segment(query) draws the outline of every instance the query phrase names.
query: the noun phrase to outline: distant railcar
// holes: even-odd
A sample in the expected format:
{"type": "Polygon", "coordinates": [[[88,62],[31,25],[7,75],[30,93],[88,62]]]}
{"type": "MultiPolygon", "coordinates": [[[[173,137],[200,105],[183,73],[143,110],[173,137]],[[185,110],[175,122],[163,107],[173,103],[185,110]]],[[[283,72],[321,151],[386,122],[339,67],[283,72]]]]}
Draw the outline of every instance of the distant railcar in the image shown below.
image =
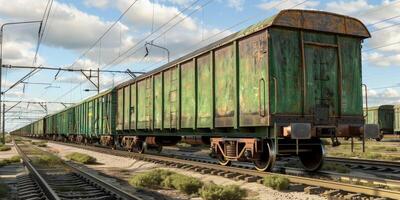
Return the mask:
{"type": "Polygon", "coordinates": [[[365,115],[365,117],[366,123],[373,124],[378,124],[379,126],[379,136],[375,139],[378,141],[382,140],[384,136],[384,134],[393,134],[394,132],[394,125],[395,125],[394,121],[395,117],[394,116],[395,114],[393,105],[381,105],[374,107],[368,108],[368,110],[364,109],[365,115]]]}
{"type": "Polygon", "coordinates": [[[363,135],[375,138],[378,132],[377,126],[364,123],[362,103],[361,58],[361,44],[364,39],[370,37],[368,30],[358,19],[327,12],[302,10],[285,10],[270,18],[200,49],[103,93],[86,100],[79,104],[44,119],[53,123],[46,130],[45,135],[52,135],[80,142],[97,142],[111,146],[120,145],[129,150],[141,152],[149,148],[160,150],[163,145],[173,145],[180,141],[192,144],[206,143],[211,145],[211,155],[219,159],[221,164],[227,165],[234,161],[252,161],[258,170],[270,170],[274,165],[277,156],[298,156],[305,169],[312,171],[321,168],[324,155],[323,147],[320,138],[331,138],[336,142],[338,137],[359,137],[363,135]],[[64,119],[68,122],[56,120],[66,111],[72,111],[73,115],[65,114],[64,119]],[[68,128],[57,130],[66,123],[73,123],[68,128]]]}

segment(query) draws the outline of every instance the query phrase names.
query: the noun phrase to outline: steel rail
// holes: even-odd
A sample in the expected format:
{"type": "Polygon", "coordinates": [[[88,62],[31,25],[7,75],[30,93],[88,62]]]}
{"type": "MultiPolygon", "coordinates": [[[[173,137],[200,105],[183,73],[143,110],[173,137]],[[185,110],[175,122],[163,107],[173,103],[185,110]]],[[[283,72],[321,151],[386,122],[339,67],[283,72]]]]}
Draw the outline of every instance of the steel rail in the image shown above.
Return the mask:
{"type": "Polygon", "coordinates": [[[104,188],[105,188],[113,193],[118,195],[120,197],[127,199],[144,200],[143,199],[139,197],[132,194],[126,192],[96,177],[91,174],[86,172],[71,164],[67,162],[62,162],[86,178],[89,179],[104,188]]]}
{"type": "Polygon", "coordinates": [[[33,166],[30,162],[30,160],[26,155],[20,148],[14,140],[13,142],[15,147],[19,155],[20,155],[28,170],[42,190],[43,192],[49,200],[62,200],[48,184],[45,180],[40,174],[33,166]]]}
{"type": "MultiPolygon", "coordinates": [[[[122,190],[104,181],[89,173],[82,170],[70,163],[62,160],[61,162],[68,167],[77,174],[78,174],[93,182],[103,188],[123,199],[132,200],[143,200],[143,199],[139,197],[122,190]]],[[[30,163],[28,162],[30,166],[31,169],[35,170],[35,171],[44,183],[51,191],[53,194],[57,196],[57,198],[54,198],[56,200],[60,199],[56,193],[51,188],[44,179],[30,163]]],[[[29,161],[30,160],[23,152],[16,143],[14,143],[20,155],[29,161]]],[[[50,152],[44,151],[37,147],[33,147],[47,154],[52,155],[50,152]]],[[[51,200],[53,200],[53,198],[48,198],[51,200]]],[[[46,192],[46,196],[48,196],[47,194],[46,192]]]]}
{"type": "Polygon", "coordinates": [[[385,168],[383,167],[392,168],[399,168],[400,171],[400,162],[392,161],[375,160],[367,159],[356,159],[352,158],[334,157],[327,157],[326,156],[325,161],[334,162],[339,162],[345,165],[349,164],[354,165],[366,165],[375,166],[379,168],[385,168]]]}
{"type": "MultiPolygon", "coordinates": [[[[157,161],[167,163],[172,163],[182,165],[189,165],[201,168],[211,169],[212,170],[223,171],[229,173],[233,173],[262,178],[263,177],[273,175],[277,175],[277,173],[269,172],[262,172],[250,169],[241,168],[235,167],[224,166],[220,165],[182,159],[170,157],[161,156],[150,154],[142,154],[124,151],[114,150],[111,151],[110,149],[106,148],[91,146],[84,146],[76,144],[56,142],[50,141],[55,143],[99,152],[119,156],[129,157],[139,159],[146,161],[157,161]]],[[[336,190],[340,190],[352,193],[356,193],[373,196],[383,197],[393,199],[400,199],[400,191],[390,190],[380,188],[376,188],[359,185],[340,182],[304,177],[296,176],[292,175],[278,174],[279,175],[288,178],[290,182],[294,183],[307,185],[336,190]]]]}

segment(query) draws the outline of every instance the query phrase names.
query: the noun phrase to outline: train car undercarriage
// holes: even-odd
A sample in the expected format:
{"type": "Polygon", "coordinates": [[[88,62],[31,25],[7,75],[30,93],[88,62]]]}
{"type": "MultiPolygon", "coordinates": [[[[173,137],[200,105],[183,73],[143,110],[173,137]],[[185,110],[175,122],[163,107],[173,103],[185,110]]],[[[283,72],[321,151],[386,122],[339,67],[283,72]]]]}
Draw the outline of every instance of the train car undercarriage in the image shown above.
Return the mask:
{"type": "Polygon", "coordinates": [[[230,138],[216,137],[186,136],[181,137],[149,136],[102,136],[99,138],[87,138],[81,135],[70,135],[66,137],[61,135],[48,135],[44,138],[65,142],[70,142],[82,144],[97,144],[110,147],[115,150],[118,146],[130,152],[144,153],[149,150],[159,152],[161,152],[163,146],[173,146],[180,142],[186,143],[194,145],[206,144],[210,144],[210,156],[217,159],[221,165],[229,166],[233,161],[248,162],[252,162],[257,170],[262,171],[271,171],[273,168],[278,157],[297,156],[306,171],[314,171],[319,170],[322,165],[324,156],[324,150],[322,142],[319,138],[302,140],[284,139],[279,139],[277,143],[273,139],[251,138],[230,138]]]}

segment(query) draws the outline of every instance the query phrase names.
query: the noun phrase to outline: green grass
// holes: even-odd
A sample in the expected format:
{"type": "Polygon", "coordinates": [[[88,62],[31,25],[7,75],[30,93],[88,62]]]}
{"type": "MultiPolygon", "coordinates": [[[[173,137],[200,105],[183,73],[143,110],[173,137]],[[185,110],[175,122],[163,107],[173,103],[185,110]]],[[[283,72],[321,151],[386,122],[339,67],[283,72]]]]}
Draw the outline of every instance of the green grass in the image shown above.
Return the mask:
{"type": "Polygon", "coordinates": [[[399,150],[395,147],[385,147],[385,150],[391,152],[396,152],[399,150]]]}
{"type": "Polygon", "coordinates": [[[289,184],[290,182],[288,178],[278,175],[273,175],[269,176],[265,176],[263,182],[265,186],[272,188],[276,190],[285,190],[289,188],[289,184]]]}
{"type": "Polygon", "coordinates": [[[39,141],[37,142],[33,141],[30,143],[39,147],[47,147],[47,141],[39,141]]]}
{"type": "Polygon", "coordinates": [[[351,170],[343,165],[334,163],[325,163],[322,168],[323,170],[334,171],[340,173],[349,173],[350,171],[351,170]]]}
{"type": "Polygon", "coordinates": [[[7,143],[11,143],[12,139],[10,135],[8,134],[6,134],[5,137],[5,142],[7,143]]]}
{"type": "Polygon", "coordinates": [[[176,189],[187,194],[196,194],[203,185],[201,181],[196,178],[191,177],[180,174],[171,174],[165,178],[162,184],[165,187],[173,189],[176,189]]]}
{"type": "Polygon", "coordinates": [[[136,187],[143,188],[158,189],[162,188],[167,189],[175,189],[180,191],[189,195],[195,195],[199,194],[204,200],[239,200],[243,199],[246,195],[246,190],[242,189],[238,185],[219,186],[213,183],[209,183],[205,184],[196,178],[184,175],[170,171],[166,170],[157,169],[152,171],[144,172],[140,173],[133,176],[129,181],[130,184],[136,187]]]}
{"type": "Polygon", "coordinates": [[[67,159],[71,160],[84,164],[92,164],[96,163],[96,158],[93,157],[86,154],[76,152],[72,152],[74,153],[71,153],[65,156],[67,159]]]}
{"type": "Polygon", "coordinates": [[[235,185],[220,186],[213,183],[207,183],[209,184],[204,184],[199,193],[203,200],[240,200],[246,197],[247,193],[246,190],[240,188],[239,186],[235,185]]]}
{"type": "Polygon", "coordinates": [[[48,166],[48,167],[60,165],[62,164],[62,162],[60,158],[56,156],[52,155],[41,155],[32,159],[33,164],[35,164],[43,166],[48,166]]]}
{"type": "Polygon", "coordinates": [[[176,173],[166,170],[160,170],[156,169],[158,170],[154,170],[137,174],[132,177],[129,181],[130,184],[137,187],[142,188],[151,188],[153,189],[162,188],[163,184],[163,181],[169,176],[176,173]]]}
{"type": "Polygon", "coordinates": [[[13,164],[11,163],[16,163],[20,161],[20,156],[17,155],[10,158],[1,160],[0,161],[0,167],[2,167],[6,165],[13,164]]]}
{"type": "Polygon", "coordinates": [[[0,144],[0,151],[7,151],[11,150],[11,147],[10,147],[6,145],[0,144]]]}

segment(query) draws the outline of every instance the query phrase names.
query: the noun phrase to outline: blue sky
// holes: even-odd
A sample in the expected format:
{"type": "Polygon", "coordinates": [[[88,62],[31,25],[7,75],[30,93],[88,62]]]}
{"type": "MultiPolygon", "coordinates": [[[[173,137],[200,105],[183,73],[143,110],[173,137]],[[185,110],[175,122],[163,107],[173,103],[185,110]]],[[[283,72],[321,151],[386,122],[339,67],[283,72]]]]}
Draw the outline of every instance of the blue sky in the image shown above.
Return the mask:
{"type": "MultiPolygon", "coordinates": [[[[290,8],[322,10],[344,14],[360,18],[373,31],[371,39],[366,40],[363,46],[364,50],[400,41],[400,26],[396,25],[400,23],[400,1],[396,0],[373,1],[361,0],[333,0],[327,1],[311,0],[307,1],[301,0],[179,0],[138,0],[121,20],[93,48],[89,48],[135,0],[54,0],[40,48],[38,59],[35,65],[54,67],[69,67],[74,63],[73,68],[98,68],[121,70],[146,71],[166,63],[166,53],[151,47],[149,56],[144,58],[144,41],[154,40],[154,43],[170,49],[172,58],[176,58],[218,39],[279,12],[279,10],[290,8]],[[185,8],[186,12],[179,15],[158,32],[153,32],[185,8]],[[109,63],[127,50],[126,59],[119,59],[114,63],[109,63]],[[89,51],[81,59],[77,60],[87,49],[89,51]],[[138,43],[147,35],[148,39],[138,43]],[[132,51],[127,51],[131,47],[135,47],[132,51]],[[229,26],[233,28],[226,31],[229,26]]],[[[363,52],[363,82],[369,85],[370,104],[400,103],[400,82],[397,78],[400,74],[400,44],[363,52]]],[[[20,85],[6,93],[6,99],[20,99],[36,101],[52,101],[75,102],[96,93],[82,91],[87,88],[94,89],[80,74],[64,72],[54,81],[55,71],[40,71],[26,81],[34,83],[48,83],[52,86],[28,84],[24,87],[20,85]]],[[[24,25],[6,27],[4,38],[4,64],[31,66],[35,53],[38,25],[24,25]]],[[[48,0],[0,0],[0,23],[41,19],[48,0]]],[[[7,129],[12,129],[46,114],[38,105],[20,104],[10,114],[7,129]],[[31,110],[28,119],[16,120],[21,112],[31,110]]],[[[105,89],[130,78],[126,75],[112,74],[101,74],[101,88],[105,89]]],[[[3,87],[7,88],[14,82],[28,72],[27,70],[3,70],[3,87]]],[[[48,104],[48,114],[63,108],[63,106],[48,104]]],[[[7,107],[13,106],[10,102],[7,107]]]]}

